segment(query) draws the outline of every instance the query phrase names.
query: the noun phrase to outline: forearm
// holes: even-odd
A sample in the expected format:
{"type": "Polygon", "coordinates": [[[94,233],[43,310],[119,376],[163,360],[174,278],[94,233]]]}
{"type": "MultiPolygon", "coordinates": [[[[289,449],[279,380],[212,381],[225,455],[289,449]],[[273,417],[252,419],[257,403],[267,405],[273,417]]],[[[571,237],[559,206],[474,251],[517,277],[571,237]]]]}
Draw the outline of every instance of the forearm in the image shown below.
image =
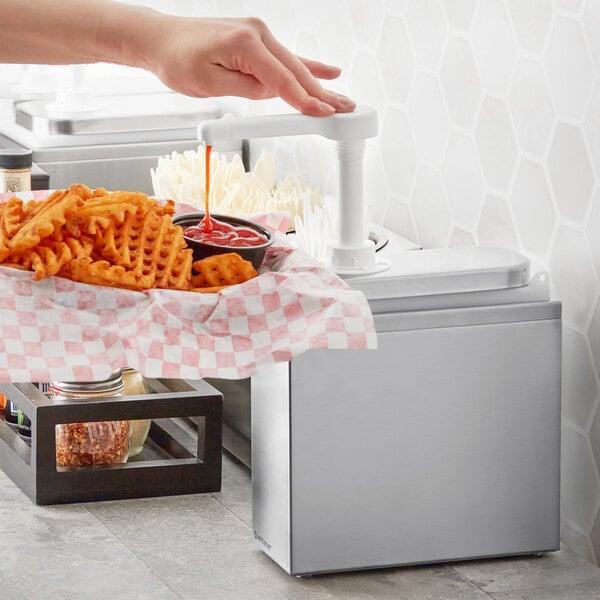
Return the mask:
{"type": "Polygon", "coordinates": [[[142,46],[150,41],[147,37],[157,26],[157,13],[149,9],[103,0],[0,0],[0,62],[30,64],[56,64],[106,62],[135,66],[145,67],[145,50],[142,46]]]}
{"type": "Polygon", "coordinates": [[[23,64],[65,64],[107,62],[147,69],[174,91],[197,97],[237,95],[253,99],[280,97],[301,112],[315,116],[325,116],[337,111],[346,112],[354,109],[354,101],[322,88],[316,78],[333,79],[339,75],[339,69],[314,61],[308,61],[294,55],[277,41],[264,23],[258,19],[224,19],[186,18],[163,14],[148,8],[133,6],[109,0],[0,0],[0,62],[23,64]]]}

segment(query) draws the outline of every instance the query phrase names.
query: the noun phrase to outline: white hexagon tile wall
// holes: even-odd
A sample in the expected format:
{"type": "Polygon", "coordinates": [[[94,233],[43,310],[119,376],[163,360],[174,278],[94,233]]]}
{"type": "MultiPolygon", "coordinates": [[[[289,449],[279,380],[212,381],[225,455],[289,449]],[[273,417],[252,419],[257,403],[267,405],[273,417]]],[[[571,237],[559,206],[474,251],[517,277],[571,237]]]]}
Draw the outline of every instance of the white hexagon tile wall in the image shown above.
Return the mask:
{"type": "MultiPolygon", "coordinates": [[[[381,134],[366,145],[365,181],[375,220],[428,248],[460,244],[499,245],[516,249],[530,258],[535,268],[549,271],[554,296],[562,301],[564,320],[563,375],[562,542],[592,562],[600,562],[600,108],[600,0],[327,0],[130,0],[179,14],[217,16],[252,15],[264,18],[279,39],[296,52],[340,66],[344,73],[331,87],[379,110],[381,134]]],[[[326,192],[335,193],[334,154],[319,139],[309,141],[286,139],[272,144],[279,170],[294,170],[326,192]]],[[[246,112],[276,111],[282,106],[275,102],[240,104],[246,112]]]]}
{"type": "MultiPolygon", "coordinates": [[[[395,231],[429,248],[456,244],[494,244],[516,249],[529,257],[536,268],[550,271],[554,297],[564,302],[562,502],[562,542],[592,562],[600,562],[600,412],[599,407],[600,326],[600,0],[333,0],[286,0],[287,20],[270,21],[271,1],[244,2],[245,13],[260,16],[299,53],[311,51],[313,57],[339,65],[345,72],[333,87],[354,97],[357,102],[374,104],[380,113],[381,135],[368,143],[365,180],[376,219],[395,231]]],[[[311,152],[303,152],[297,168],[320,185],[334,185],[334,179],[324,180],[322,164],[307,164],[311,152]]],[[[229,3],[220,0],[217,11],[229,3]]]]}

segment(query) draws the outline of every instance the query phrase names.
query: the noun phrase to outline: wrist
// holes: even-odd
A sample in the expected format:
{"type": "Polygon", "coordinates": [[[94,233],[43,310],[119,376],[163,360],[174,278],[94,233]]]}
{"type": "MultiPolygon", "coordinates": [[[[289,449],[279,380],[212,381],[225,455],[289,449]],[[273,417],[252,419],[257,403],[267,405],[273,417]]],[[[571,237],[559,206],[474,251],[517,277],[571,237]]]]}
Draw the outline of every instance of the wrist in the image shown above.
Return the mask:
{"type": "Polygon", "coordinates": [[[117,11],[113,14],[106,10],[103,21],[99,24],[97,44],[100,51],[99,60],[151,70],[153,66],[155,49],[160,40],[165,18],[169,17],[149,8],[129,5],[126,9],[117,11]],[[135,22],[135,27],[131,27],[131,22],[135,22]]]}

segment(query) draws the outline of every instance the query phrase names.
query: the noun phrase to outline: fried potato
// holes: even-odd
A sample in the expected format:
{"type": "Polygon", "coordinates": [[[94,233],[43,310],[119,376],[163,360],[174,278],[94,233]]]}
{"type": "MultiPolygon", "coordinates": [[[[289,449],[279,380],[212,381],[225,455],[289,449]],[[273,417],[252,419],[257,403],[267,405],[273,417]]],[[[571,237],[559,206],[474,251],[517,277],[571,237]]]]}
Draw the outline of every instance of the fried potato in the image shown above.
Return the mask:
{"type": "Polygon", "coordinates": [[[102,260],[95,261],[88,257],[83,257],[71,261],[68,266],[62,273],[74,281],[105,286],[124,288],[133,290],[142,291],[152,287],[150,277],[139,277],[133,272],[118,265],[111,265],[108,261],[102,260]]]}
{"type": "Polygon", "coordinates": [[[56,275],[61,269],[66,264],[72,259],[72,253],[69,247],[65,242],[57,241],[50,241],[43,245],[38,245],[35,249],[29,250],[31,270],[35,272],[34,280],[40,280],[49,276],[56,275]]]}
{"type": "Polygon", "coordinates": [[[24,219],[24,213],[22,201],[15,197],[11,197],[7,202],[0,205],[0,259],[9,254],[9,243],[14,234],[18,231],[24,219]]]}
{"type": "Polygon", "coordinates": [[[193,288],[199,288],[219,286],[225,286],[242,283],[257,276],[257,272],[254,268],[251,262],[244,259],[237,253],[226,253],[215,255],[196,261],[192,264],[192,268],[197,274],[193,276],[191,282],[193,288]]]}
{"type": "Polygon", "coordinates": [[[14,234],[8,243],[8,253],[16,253],[23,252],[32,248],[42,240],[52,234],[56,229],[65,224],[69,213],[74,211],[84,203],[81,197],[75,194],[69,193],[62,197],[58,196],[52,201],[45,203],[40,203],[37,208],[26,218],[25,222],[14,234]]]}
{"type": "Polygon", "coordinates": [[[12,197],[7,201],[5,210],[2,215],[3,221],[3,229],[9,238],[13,236],[17,232],[21,225],[21,221],[23,220],[23,206],[21,201],[14,197],[12,197]]]}
{"type": "Polygon", "coordinates": [[[142,291],[153,288],[161,288],[211,293],[257,276],[252,264],[233,253],[216,256],[193,263],[192,250],[187,247],[181,227],[173,225],[171,218],[176,209],[172,201],[161,203],[140,192],[108,191],[103,188],[93,190],[82,184],[75,184],[69,188],[55,191],[43,201],[32,200],[25,202],[15,197],[0,205],[0,265],[33,271],[35,281],[55,274],[80,282],[142,291]]]}

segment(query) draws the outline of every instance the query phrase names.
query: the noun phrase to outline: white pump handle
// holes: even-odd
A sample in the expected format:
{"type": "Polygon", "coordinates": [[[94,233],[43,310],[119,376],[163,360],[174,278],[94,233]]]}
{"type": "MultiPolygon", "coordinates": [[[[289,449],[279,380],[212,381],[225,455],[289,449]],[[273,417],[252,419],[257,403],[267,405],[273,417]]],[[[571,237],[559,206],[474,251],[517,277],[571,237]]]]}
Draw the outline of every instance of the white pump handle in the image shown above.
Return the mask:
{"type": "Polygon", "coordinates": [[[218,141],[224,141],[259,138],[317,134],[333,140],[343,141],[363,140],[377,136],[377,114],[374,108],[365,106],[359,106],[351,113],[337,113],[329,117],[316,117],[308,116],[297,113],[243,117],[229,117],[204,121],[199,124],[197,129],[198,139],[206,144],[211,145],[218,141]]]}
{"type": "Polygon", "coordinates": [[[208,145],[221,141],[316,134],[336,141],[338,156],[339,239],[331,243],[333,269],[340,274],[366,273],[381,269],[376,266],[374,243],[364,237],[364,220],[362,165],[366,139],[377,135],[377,112],[373,107],[359,106],[351,113],[337,113],[329,117],[312,117],[296,113],[247,117],[228,117],[200,122],[197,129],[198,139],[208,145]]]}

